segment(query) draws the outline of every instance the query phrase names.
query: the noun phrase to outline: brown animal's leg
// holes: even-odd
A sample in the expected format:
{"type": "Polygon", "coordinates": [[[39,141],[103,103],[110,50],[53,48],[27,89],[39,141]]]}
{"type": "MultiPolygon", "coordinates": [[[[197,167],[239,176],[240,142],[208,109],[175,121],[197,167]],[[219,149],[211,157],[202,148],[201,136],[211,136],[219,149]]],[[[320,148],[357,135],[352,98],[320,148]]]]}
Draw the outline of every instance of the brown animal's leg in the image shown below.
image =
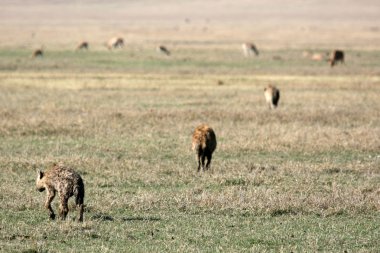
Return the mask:
{"type": "Polygon", "coordinates": [[[63,195],[60,199],[60,218],[63,220],[65,220],[68,213],[68,198],[64,196],[63,195]]]}
{"type": "Polygon", "coordinates": [[[49,216],[51,220],[54,220],[55,219],[55,215],[53,210],[51,206],[51,204],[55,196],[55,191],[52,189],[47,189],[47,196],[45,204],[45,208],[49,210],[49,216]]]}
{"type": "Polygon", "coordinates": [[[76,205],[78,210],[79,208],[79,214],[78,221],[81,222],[83,221],[83,211],[84,213],[83,196],[84,194],[77,193],[79,194],[76,197],[76,205]]]}
{"type": "Polygon", "coordinates": [[[205,171],[205,158],[206,158],[205,154],[202,154],[201,160],[202,166],[203,171],[205,171]]]}
{"type": "Polygon", "coordinates": [[[199,172],[201,167],[201,156],[199,153],[197,156],[198,163],[198,167],[197,171],[199,172]]]}
{"type": "Polygon", "coordinates": [[[212,157],[212,154],[211,153],[207,155],[207,159],[206,170],[208,170],[210,166],[212,157]]]}
{"type": "Polygon", "coordinates": [[[81,222],[83,221],[83,215],[84,209],[83,204],[84,203],[80,204],[77,206],[79,209],[79,216],[78,221],[81,222]]]}

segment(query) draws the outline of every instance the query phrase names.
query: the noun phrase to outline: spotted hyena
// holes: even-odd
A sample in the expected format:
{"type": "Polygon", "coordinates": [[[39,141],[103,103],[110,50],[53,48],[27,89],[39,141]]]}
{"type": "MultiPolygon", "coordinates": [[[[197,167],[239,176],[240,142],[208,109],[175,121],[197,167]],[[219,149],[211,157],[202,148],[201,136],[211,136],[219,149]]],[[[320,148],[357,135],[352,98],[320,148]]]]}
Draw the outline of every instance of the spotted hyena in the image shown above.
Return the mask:
{"type": "Polygon", "coordinates": [[[272,109],[276,108],[278,105],[278,104],[280,97],[280,91],[274,86],[270,85],[264,89],[264,93],[266,101],[269,107],[272,109]]]}
{"type": "Polygon", "coordinates": [[[66,167],[62,165],[54,164],[52,168],[51,168],[45,172],[38,170],[37,175],[36,186],[38,191],[42,192],[46,189],[47,193],[45,205],[45,208],[49,210],[50,219],[55,220],[55,214],[51,206],[51,202],[52,202],[57,192],[59,196],[60,200],[59,214],[61,219],[64,220],[68,213],[68,200],[71,196],[75,196],[76,205],[79,210],[79,214],[78,221],[83,221],[84,184],[83,181],[79,174],[70,168],[66,167]]]}
{"type": "Polygon", "coordinates": [[[212,128],[205,124],[202,124],[197,127],[194,132],[192,138],[192,149],[196,152],[196,156],[198,163],[198,172],[199,172],[201,168],[201,166],[203,170],[207,170],[209,168],[214,150],[216,149],[217,143],[215,134],[212,128]],[[207,162],[205,166],[205,159],[207,156],[207,162]]]}

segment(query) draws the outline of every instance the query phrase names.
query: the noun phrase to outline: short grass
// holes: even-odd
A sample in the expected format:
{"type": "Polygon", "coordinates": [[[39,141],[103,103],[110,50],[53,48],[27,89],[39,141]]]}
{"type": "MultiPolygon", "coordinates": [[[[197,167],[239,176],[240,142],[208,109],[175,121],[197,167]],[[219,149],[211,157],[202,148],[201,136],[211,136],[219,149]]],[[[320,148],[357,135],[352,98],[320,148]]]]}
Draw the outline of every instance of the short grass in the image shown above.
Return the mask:
{"type": "Polygon", "coordinates": [[[42,59],[29,59],[30,53],[22,50],[0,51],[0,200],[0,252],[247,252],[316,252],[374,252],[379,249],[380,225],[380,105],[378,51],[349,51],[346,65],[331,69],[325,63],[309,61],[300,57],[303,50],[265,51],[259,58],[245,59],[232,49],[210,50],[188,49],[168,59],[146,49],[117,52],[96,51],[85,52],[51,51],[42,59]],[[57,161],[75,167],[84,178],[86,189],[85,221],[81,225],[73,220],[77,212],[71,209],[68,221],[49,221],[43,206],[45,193],[36,192],[34,184],[36,168],[44,168],[57,161]],[[190,150],[192,130],[203,121],[210,124],[216,132],[218,145],[210,171],[197,174],[195,156],[190,150]],[[263,89],[270,82],[281,89],[280,107],[270,111],[264,103],[263,89]],[[284,60],[273,60],[274,55],[281,55],[284,60]]]}
{"type": "MultiPolygon", "coordinates": [[[[346,65],[342,68],[329,68],[327,61],[313,61],[302,56],[304,49],[261,50],[259,57],[243,58],[239,44],[229,43],[220,48],[221,44],[202,44],[197,47],[190,45],[182,44],[167,46],[172,53],[170,57],[156,52],[155,46],[150,44],[136,45],[128,45],[122,50],[109,51],[105,49],[96,49],[80,52],[65,49],[57,50],[44,49],[45,54],[43,59],[31,59],[32,50],[18,49],[0,49],[0,70],[7,71],[23,71],[42,72],[47,71],[78,73],[85,71],[94,72],[106,72],[129,73],[185,74],[189,75],[200,74],[234,75],[238,74],[261,75],[328,75],[328,76],[361,74],[362,75],[379,75],[380,64],[378,60],[380,56],[380,51],[376,50],[371,51],[345,50],[346,56],[346,65]]],[[[312,52],[328,54],[326,49],[313,49],[312,52]]]]}

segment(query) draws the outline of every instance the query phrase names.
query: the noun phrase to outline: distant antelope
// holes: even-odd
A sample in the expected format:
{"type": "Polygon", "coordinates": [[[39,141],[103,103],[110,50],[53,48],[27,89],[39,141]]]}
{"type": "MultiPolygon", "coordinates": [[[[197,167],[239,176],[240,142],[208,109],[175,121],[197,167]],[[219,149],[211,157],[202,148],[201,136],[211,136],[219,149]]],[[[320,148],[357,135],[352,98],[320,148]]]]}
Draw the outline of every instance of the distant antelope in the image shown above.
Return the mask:
{"type": "Polygon", "coordinates": [[[86,41],[81,41],[83,42],[79,43],[76,49],[77,50],[85,50],[83,49],[88,50],[89,48],[89,43],[86,41]]]}
{"type": "Polygon", "coordinates": [[[256,46],[252,43],[243,43],[242,46],[243,53],[245,56],[246,57],[252,56],[254,53],[257,57],[259,54],[259,52],[256,46]]]}
{"type": "Polygon", "coordinates": [[[107,43],[107,48],[110,50],[118,48],[122,48],[124,45],[124,39],[120,37],[113,37],[115,38],[111,38],[107,43]]]}
{"type": "Polygon", "coordinates": [[[333,67],[337,62],[344,63],[344,52],[341,50],[335,50],[331,53],[329,61],[330,62],[330,66],[333,67]]]}
{"type": "Polygon", "coordinates": [[[212,155],[215,149],[216,149],[217,143],[215,134],[212,128],[205,124],[202,124],[197,127],[194,132],[192,138],[192,149],[196,152],[196,156],[198,163],[198,173],[200,170],[202,166],[203,171],[204,170],[208,170],[209,167],[211,163],[212,155]],[[207,156],[207,162],[205,165],[205,160],[207,156]]]}
{"type": "Polygon", "coordinates": [[[44,53],[43,49],[41,48],[42,49],[38,49],[34,50],[31,57],[33,58],[37,58],[38,57],[42,58],[44,53]]]}
{"type": "Polygon", "coordinates": [[[311,60],[316,61],[321,61],[325,59],[324,55],[320,53],[313,53],[311,56],[311,60]]]}
{"type": "Polygon", "coordinates": [[[157,52],[162,53],[168,56],[170,55],[170,52],[165,46],[161,45],[157,47],[157,52]]]}
{"type": "Polygon", "coordinates": [[[264,89],[264,93],[266,101],[269,107],[269,108],[273,109],[277,107],[280,97],[280,92],[275,86],[269,85],[264,89]]]}

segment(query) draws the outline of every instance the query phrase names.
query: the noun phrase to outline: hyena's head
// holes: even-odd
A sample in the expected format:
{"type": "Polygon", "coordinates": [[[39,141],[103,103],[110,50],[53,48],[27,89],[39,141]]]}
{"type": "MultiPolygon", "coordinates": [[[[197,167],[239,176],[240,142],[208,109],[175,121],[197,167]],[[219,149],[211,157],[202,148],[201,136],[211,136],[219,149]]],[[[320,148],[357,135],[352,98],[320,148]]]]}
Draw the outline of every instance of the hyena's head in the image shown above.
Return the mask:
{"type": "Polygon", "coordinates": [[[36,185],[37,190],[41,192],[45,190],[45,181],[44,172],[40,171],[42,170],[37,170],[37,174],[36,185]]]}

